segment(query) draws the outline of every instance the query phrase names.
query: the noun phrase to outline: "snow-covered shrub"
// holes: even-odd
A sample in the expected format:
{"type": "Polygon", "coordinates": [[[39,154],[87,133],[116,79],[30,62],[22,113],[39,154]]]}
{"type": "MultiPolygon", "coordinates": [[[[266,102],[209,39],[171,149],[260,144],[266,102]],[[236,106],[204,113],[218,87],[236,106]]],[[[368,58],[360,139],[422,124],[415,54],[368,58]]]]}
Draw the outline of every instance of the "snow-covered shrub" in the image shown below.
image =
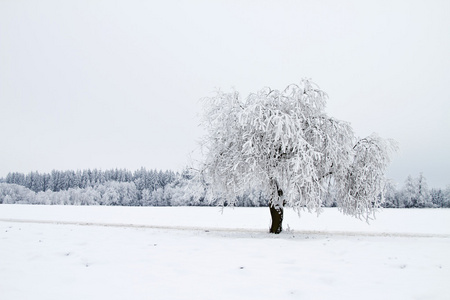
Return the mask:
{"type": "Polygon", "coordinates": [[[22,186],[16,184],[0,183],[0,203],[7,204],[34,204],[36,196],[34,192],[22,186]]]}

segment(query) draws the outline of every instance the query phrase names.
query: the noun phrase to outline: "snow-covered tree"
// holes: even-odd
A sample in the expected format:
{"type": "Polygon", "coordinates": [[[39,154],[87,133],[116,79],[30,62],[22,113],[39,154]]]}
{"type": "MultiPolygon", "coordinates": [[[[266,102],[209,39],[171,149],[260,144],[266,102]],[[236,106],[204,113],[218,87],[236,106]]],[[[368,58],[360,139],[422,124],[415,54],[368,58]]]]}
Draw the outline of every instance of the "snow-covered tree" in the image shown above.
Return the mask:
{"type": "Polygon", "coordinates": [[[8,173],[8,175],[6,177],[6,183],[13,184],[15,184],[25,186],[26,182],[25,179],[25,175],[20,173],[14,172],[16,173],[8,173]]]}
{"type": "Polygon", "coordinates": [[[425,207],[432,207],[433,205],[432,200],[428,186],[426,182],[426,179],[421,172],[418,178],[413,178],[410,174],[406,179],[401,195],[403,202],[405,207],[409,208],[414,207],[422,208],[425,207]]]}
{"type": "Polygon", "coordinates": [[[395,185],[392,181],[388,180],[386,181],[385,190],[385,200],[383,204],[383,207],[388,208],[399,207],[399,200],[398,193],[396,189],[395,185]]]}
{"type": "Polygon", "coordinates": [[[418,207],[432,207],[432,202],[430,192],[427,184],[426,179],[423,175],[423,173],[420,173],[418,178],[417,179],[417,201],[418,207]]]}
{"type": "Polygon", "coordinates": [[[432,202],[432,206],[436,208],[440,207],[444,207],[445,199],[445,195],[441,188],[432,188],[430,191],[431,200],[432,202]]]}
{"type": "Polygon", "coordinates": [[[51,195],[55,192],[53,192],[49,189],[44,192],[45,191],[42,191],[36,194],[36,199],[35,204],[46,205],[50,205],[51,203],[51,195]]]}
{"type": "Polygon", "coordinates": [[[152,200],[152,191],[149,189],[144,189],[142,190],[142,194],[141,205],[144,206],[151,206],[152,200]]]}
{"type": "Polygon", "coordinates": [[[35,199],[35,193],[29,189],[21,185],[4,183],[0,183],[0,203],[7,204],[30,204],[34,203],[35,199]]]}
{"type": "Polygon", "coordinates": [[[381,202],[379,198],[384,186],[384,171],[390,160],[390,153],[393,148],[393,142],[382,139],[375,134],[365,138],[357,139],[348,123],[330,117],[324,112],[327,96],[317,85],[308,80],[302,80],[299,85],[291,85],[282,91],[265,88],[242,100],[237,92],[226,93],[219,91],[214,97],[205,99],[206,105],[205,119],[203,123],[207,131],[204,143],[205,159],[200,170],[208,185],[209,198],[218,198],[221,204],[235,205],[238,197],[253,189],[263,191],[270,199],[269,203],[272,219],[271,233],[278,233],[282,230],[283,208],[286,203],[300,213],[301,208],[320,213],[324,196],[330,185],[336,190],[338,207],[343,213],[362,218],[369,219],[381,202]]]}
{"type": "Polygon", "coordinates": [[[105,205],[121,205],[125,206],[130,205],[136,205],[137,201],[137,192],[135,184],[132,182],[125,182],[109,181],[102,185],[96,186],[95,190],[98,191],[101,196],[100,204],[105,205]]]}
{"type": "Polygon", "coordinates": [[[151,206],[169,206],[170,204],[170,193],[168,190],[166,193],[166,189],[162,187],[152,191],[151,194],[150,198],[151,200],[147,203],[151,206]]]}
{"type": "Polygon", "coordinates": [[[450,185],[447,185],[447,186],[444,192],[444,199],[442,207],[445,207],[450,208],[450,185]]]}
{"type": "Polygon", "coordinates": [[[417,202],[416,196],[417,196],[416,190],[417,190],[416,186],[415,181],[411,175],[408,175],[407,180],[406,178],[405,183],[402,192],[402,198],[403,206],[407,208],[414,207],[414,206],[417,202]]]}

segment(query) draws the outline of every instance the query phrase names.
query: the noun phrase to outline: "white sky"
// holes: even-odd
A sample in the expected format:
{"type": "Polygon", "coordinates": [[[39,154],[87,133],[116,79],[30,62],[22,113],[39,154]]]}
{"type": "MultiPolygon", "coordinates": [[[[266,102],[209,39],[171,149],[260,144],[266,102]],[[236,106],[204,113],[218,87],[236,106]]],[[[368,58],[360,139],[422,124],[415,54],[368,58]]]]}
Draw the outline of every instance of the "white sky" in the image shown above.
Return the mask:
{"type": "Polygon", "coordinates": [[[422,171],[431,187],[443,187],[450,183],[450,1],[148,1],[72,0],[62,1],[0,0],[0,178],[13,171],[21,172],[95,168],[160,169],[180,170],[189,163],[189,153],[195,149],[202,134],[198,115],[202,110],[199,99],[211,95],[218,88],[228,91],[234,88],[244,96],[265,86],[280,89],[305,77],[310,78],[329,94],[327,113],[332,116],[350,122],[358,135],[363,136],[375,132],[398,141],[400,148],[387,174],[401,185],[409,174],[416,176],[422,171]]]}

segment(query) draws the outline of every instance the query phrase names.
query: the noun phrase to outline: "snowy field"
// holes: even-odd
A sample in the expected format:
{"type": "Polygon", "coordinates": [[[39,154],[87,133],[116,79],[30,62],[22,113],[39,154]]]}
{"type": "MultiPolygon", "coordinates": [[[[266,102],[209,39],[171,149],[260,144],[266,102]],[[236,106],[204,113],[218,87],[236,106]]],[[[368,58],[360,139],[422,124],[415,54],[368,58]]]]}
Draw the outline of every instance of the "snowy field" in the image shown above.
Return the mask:
{"type": "Polygon", "coordinates": [[[369,224],[341,214],[335,209],[326,209],[320,217],[304,212],[300,218],[290,210],[286,210],[284,228],[289,229],[279,235],[267,234],[270,219],[269,208],[225,208],[222,214],[219,208],[189,207],[132,207],[0,205],[0,299],[234,299],[450,299],[450,209],[403,210],[399,209],[385,209],[369,224]]]}

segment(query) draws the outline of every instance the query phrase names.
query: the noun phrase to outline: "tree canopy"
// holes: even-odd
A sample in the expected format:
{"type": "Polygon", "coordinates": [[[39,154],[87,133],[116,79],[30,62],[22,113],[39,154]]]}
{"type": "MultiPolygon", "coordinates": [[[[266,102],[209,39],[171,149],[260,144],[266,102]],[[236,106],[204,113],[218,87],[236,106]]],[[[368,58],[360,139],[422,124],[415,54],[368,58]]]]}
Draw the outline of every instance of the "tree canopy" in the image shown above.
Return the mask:
{"type": "Polygon", "coordinates": [[[343,213],[362,218],[368,219],[379,206],[384,185],[384,172],[390,160],[390,154],[396,147],[393,141],[383,139],[374,134],[364,138],[357,138],[349,123],[328,116],[325,112],[327,94],[311,81],[304,78],[299,84],[293,84],[282,90],[264,88],[242,100],[238,92],[225,93],[219,90],[214,97],[205,98],[206,106],[203,123],[207,133],[203,142],[205,157],[201,170],[208,187],[208,192],[211,197],[220,199],[222,204],[233,205],[238,197],[250,189],[260,189],[268,195],[279,195],[272,197],[271,205],[289,205],[299,212],[303,209],[320,213],[323,199],[330,187],[337,193],[337,205],[343,213]]]}

